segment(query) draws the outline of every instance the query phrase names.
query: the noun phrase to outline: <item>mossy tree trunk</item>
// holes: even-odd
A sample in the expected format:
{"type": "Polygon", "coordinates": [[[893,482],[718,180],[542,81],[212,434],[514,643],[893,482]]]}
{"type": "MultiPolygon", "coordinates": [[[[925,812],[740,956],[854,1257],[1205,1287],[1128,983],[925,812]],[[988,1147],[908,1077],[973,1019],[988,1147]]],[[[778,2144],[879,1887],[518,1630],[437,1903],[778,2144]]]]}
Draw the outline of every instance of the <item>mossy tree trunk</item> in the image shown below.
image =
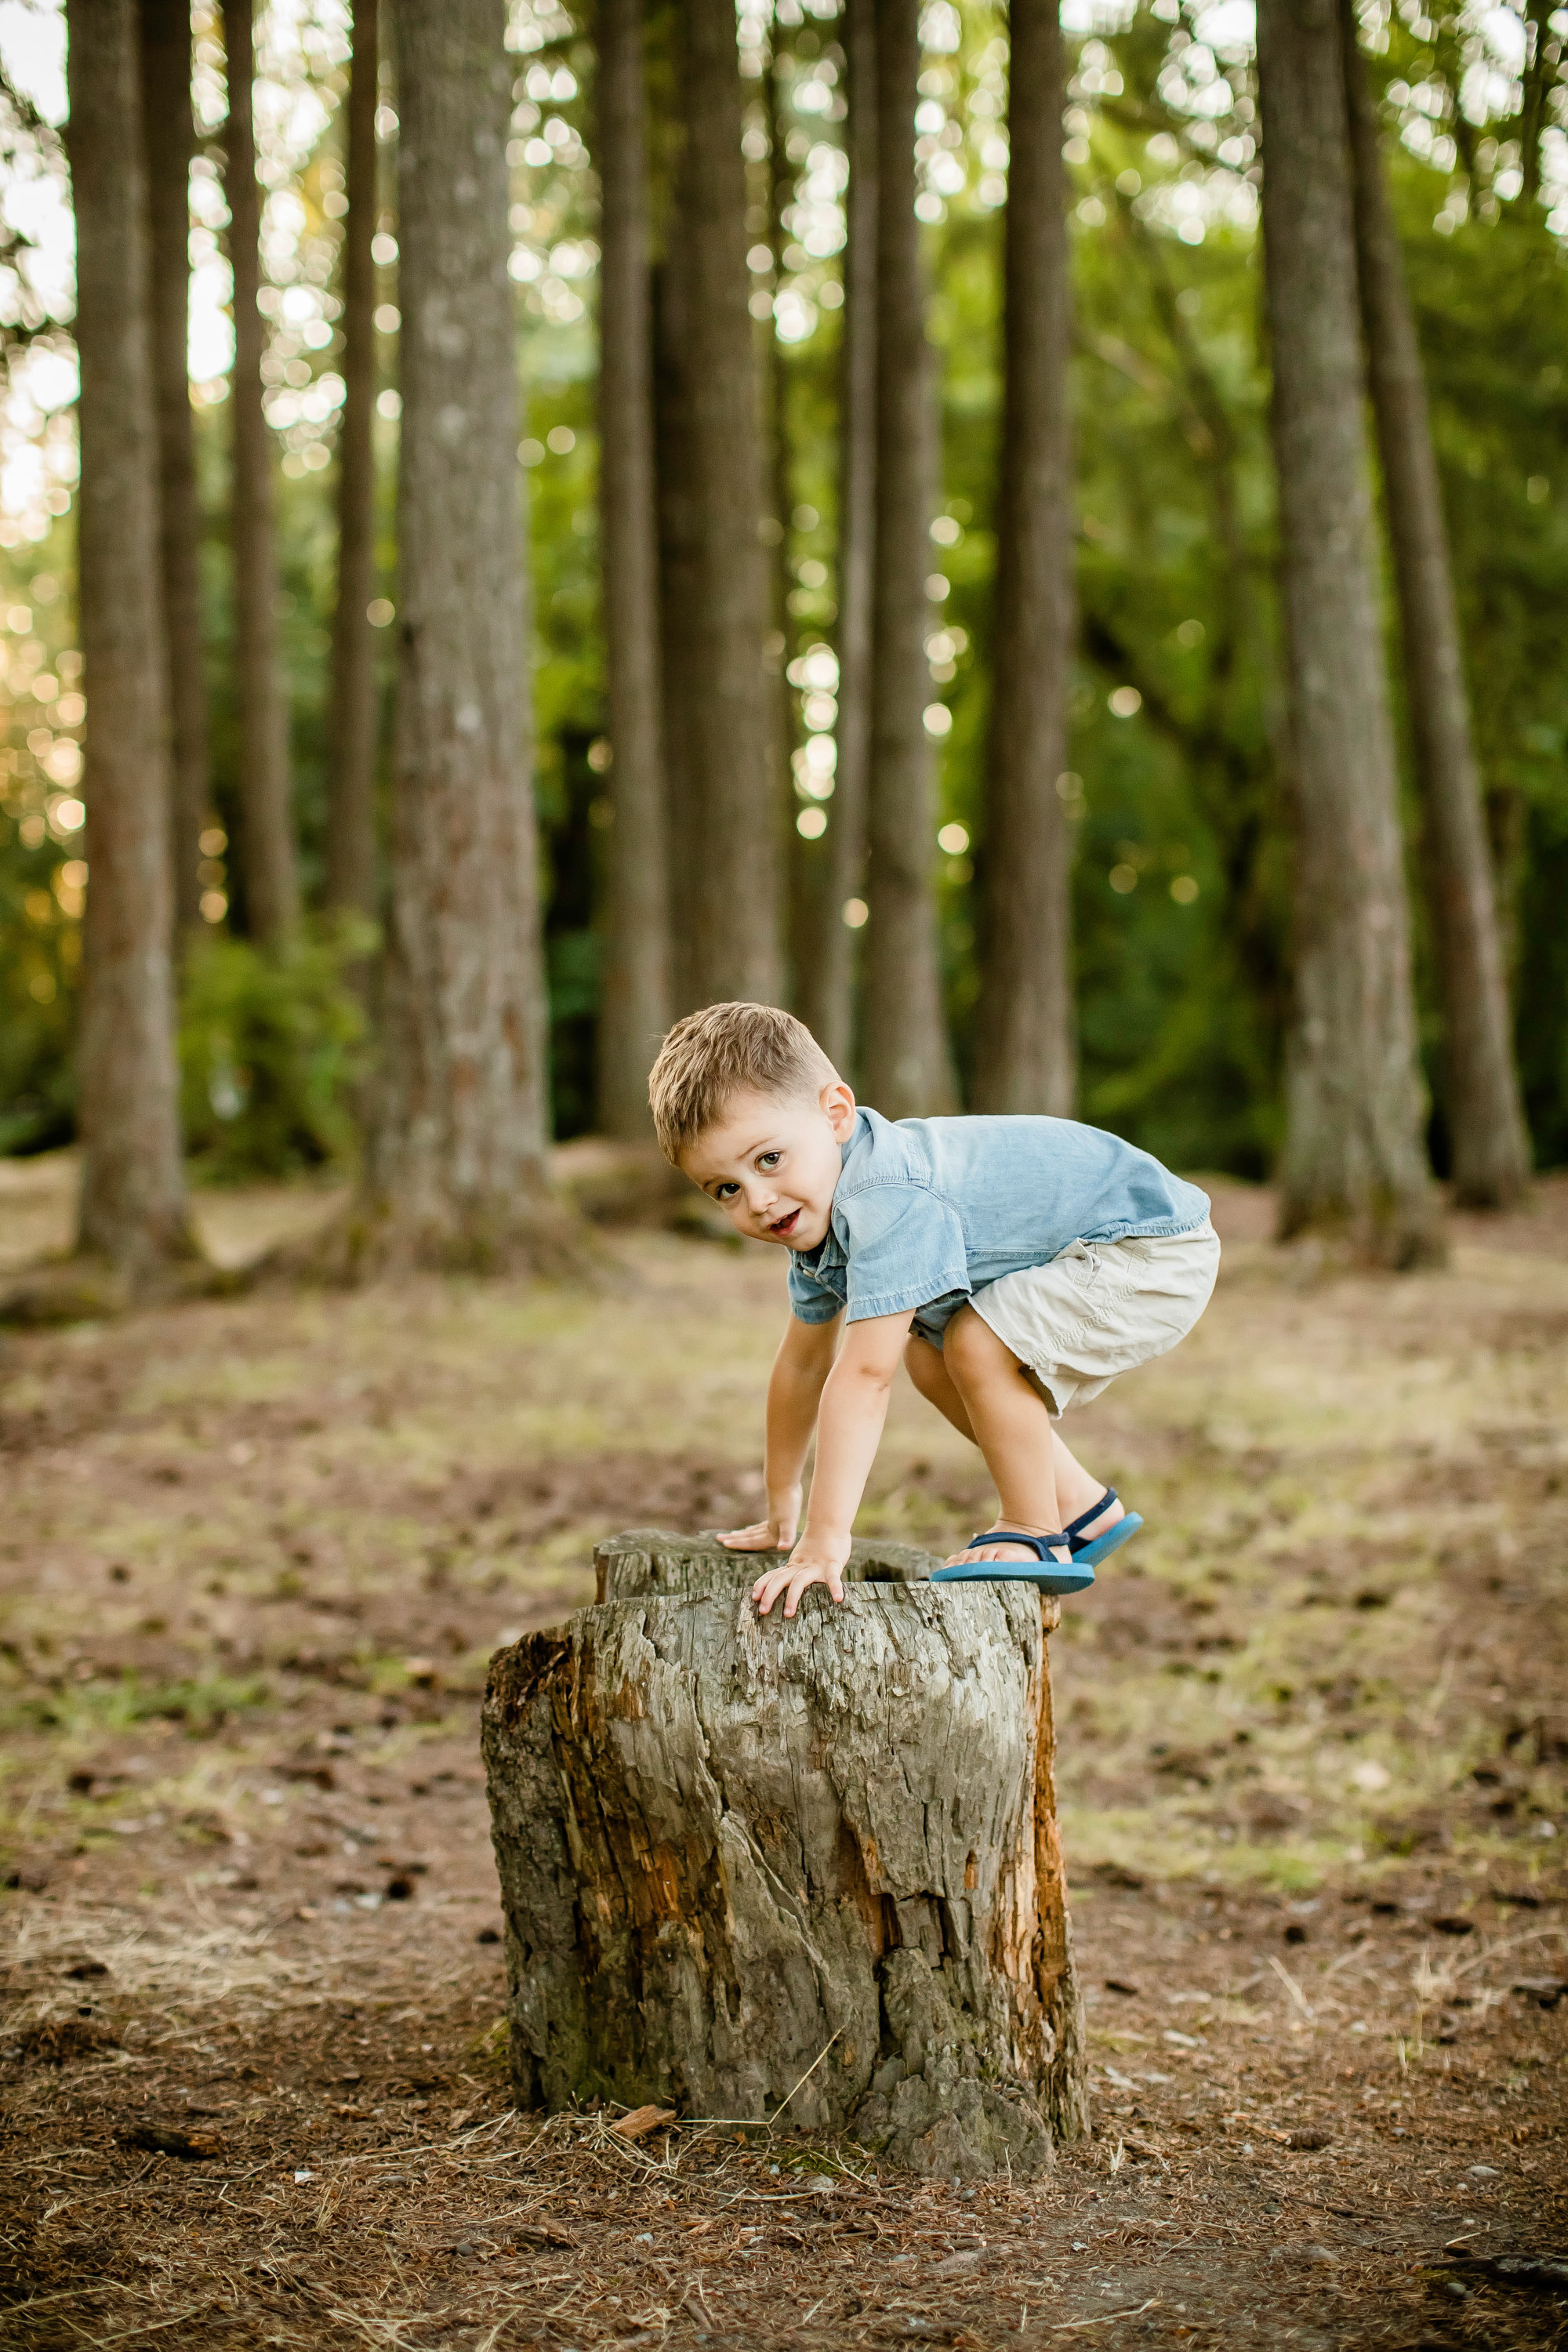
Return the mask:
{"type": "Polygon", "coordinates": [[[858,1544],[841,1608],[814,1593],[795,1622],[759,1621],[748,1595],[756,1567],[711,1540],[639,1532],[599,1553],[601,1604],[577,1613],[563,1638],[537,1635],[494,1662],[483,1720],[494,1836],[506,1910],[512,2059],[519,2102],[554,2107],[594,2097],[673,2105],[688,2115],[847,2130],[890,2161],[934,2175],[1038,2174],[1087,2124],[1084,2053],[1051,1775],[1053,1746],[1043,1609],[1027,1587],[931,1587],[928,1559],[899,1546],[858,1544]]]}

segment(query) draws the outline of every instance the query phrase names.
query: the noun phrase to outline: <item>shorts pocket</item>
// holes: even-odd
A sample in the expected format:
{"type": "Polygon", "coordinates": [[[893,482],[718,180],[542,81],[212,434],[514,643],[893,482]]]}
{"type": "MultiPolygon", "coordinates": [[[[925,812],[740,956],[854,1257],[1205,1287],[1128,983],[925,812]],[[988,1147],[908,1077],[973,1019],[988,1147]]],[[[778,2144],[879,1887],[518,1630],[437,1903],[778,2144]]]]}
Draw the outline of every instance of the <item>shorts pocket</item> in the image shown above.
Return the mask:
{"type": "Polygon", "coordinates": [[[1079,1239],[1072,1242],[1049,1263],[1054,1270],[1059,1267],[1078,1288],[1090,1294],[1101,1281],[1104,1271],[1103,1260],[1096,1244],[1079,1239]]]}

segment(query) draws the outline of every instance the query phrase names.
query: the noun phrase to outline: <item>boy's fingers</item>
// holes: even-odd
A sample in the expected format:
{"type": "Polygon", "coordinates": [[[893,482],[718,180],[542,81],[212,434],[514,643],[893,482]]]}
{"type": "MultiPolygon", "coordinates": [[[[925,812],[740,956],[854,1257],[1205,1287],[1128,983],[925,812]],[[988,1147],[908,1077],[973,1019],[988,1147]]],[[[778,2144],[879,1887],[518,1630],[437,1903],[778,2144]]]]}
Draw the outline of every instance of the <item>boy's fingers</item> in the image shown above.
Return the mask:
{"type": "Polygon", "coordinates": [[[837,1571],[813,1566],[796,1572],[789,1578],[784,1615],[793,1618],[796,1613],[800,1598],[814,1585],[826,1583],[832,1598],[840,1601],[844,1596],[837,1571]]]}

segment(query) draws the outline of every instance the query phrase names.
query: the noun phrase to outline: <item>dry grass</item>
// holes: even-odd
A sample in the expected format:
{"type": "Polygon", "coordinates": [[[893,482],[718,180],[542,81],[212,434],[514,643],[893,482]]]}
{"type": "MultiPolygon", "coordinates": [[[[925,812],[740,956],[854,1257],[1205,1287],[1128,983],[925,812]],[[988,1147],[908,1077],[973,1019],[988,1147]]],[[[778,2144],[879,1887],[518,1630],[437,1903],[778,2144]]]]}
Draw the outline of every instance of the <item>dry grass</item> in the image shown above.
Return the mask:
{"type": "MultiPolygon", "coordinates": [[[[1266,1245],[1258,1200],[1226,1193],[1226,1274],[1195,1339],[1082,1416],[1082,1444],[1150,1523],[1054,1643],[1077,1932],[1089,1990],[1097,2136],[1040,2188],[910,2189],[847,2147],[684,2126],[628,2142],[604,2117],[511,2115],[497,2031],[502,1985],[474,1717],[488,1650],[588,1596],[590,1543],[609,1526],[721,1524],[752,1507],[756,1411],[780,1308],[775,1265],[657,1235],[624,1242],[621,1295],[433,1283],[355,1296],[216,1302],[6,1343],[0,1360],[0,1681],[5,1842],[5,2339],[22,2345],[361,2346],[497,2352],[600,2344],[1251,2344],[1522,2347],[1562,2341],[1563,2299],[1443,2252],[1549,2252],[1562,2216],[1568,1625],[1568,1187],[1518,1221],[1461,1223],[1448,1270],[1388,1281],[1266,1245]]],[[[885,1531],[945,1544],[985,1502],[973,1458],[907,1393],[897,1403],[870,1511],[885,1531]]],[[[262,1200],[247,1212],[269,1237],[298,1209],[262,1200]]]]}

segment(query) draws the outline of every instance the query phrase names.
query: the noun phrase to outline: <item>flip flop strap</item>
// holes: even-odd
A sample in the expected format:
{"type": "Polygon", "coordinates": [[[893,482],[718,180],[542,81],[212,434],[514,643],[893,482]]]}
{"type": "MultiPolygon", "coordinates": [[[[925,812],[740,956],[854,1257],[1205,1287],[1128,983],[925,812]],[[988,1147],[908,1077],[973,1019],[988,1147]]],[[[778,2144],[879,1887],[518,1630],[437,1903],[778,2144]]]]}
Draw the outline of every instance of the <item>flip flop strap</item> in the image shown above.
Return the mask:
{"type": "Polygon", "coordinates": [[[1115,1488],[1108,1486],[1097,1501],[1068,1524],[1064,1531],[1069,1540],[1078,1534],[1119,1499],[1115,1488]]]}
{"type": "Polygon", "coordinates": [[[1063,1534],[1049,1535],[1042,1538],[1018,1531],[1001,1529],[973,1536],[963,1549],[972,1550],[983,1543],[1007,1542],[1022,1546],[1033,1551],[1041,1561],[1052,1566],[1064,1567],[1067,1563],[1052,1560],[1050,1556],[1053,1549],[1065,1544],[1068,1538],[1063,1534]]]}

